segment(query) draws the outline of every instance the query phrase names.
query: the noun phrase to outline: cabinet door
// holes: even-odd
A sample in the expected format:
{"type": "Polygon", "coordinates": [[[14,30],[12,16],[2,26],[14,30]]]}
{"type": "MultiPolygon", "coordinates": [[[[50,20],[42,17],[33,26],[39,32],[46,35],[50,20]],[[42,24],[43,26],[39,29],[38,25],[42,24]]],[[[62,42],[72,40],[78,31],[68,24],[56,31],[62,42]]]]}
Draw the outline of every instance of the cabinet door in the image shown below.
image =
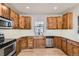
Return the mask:
{"type": "Polygon", "coordinates": [[[25,16],[25,29],[31,29],[31,17],[29,16],[25,16]]]}
{"type": "Polygon", "coordinates": [[[21,45],[21,50],[24,49],[26,49],[28,46],[27,42],[27,38],[25,37],[21,38],[20,39],[21,43],[20,47],[21,45]]]}
{"type": "Polygon", "coordinates": [[[79,56],[79,43],[74,41],[73,40],[72,44],[73,56],[79,56]]]}
{"type": "Polygon", "coordinates": [[[20,53],[21,49],[20,40],[18,38],[16,41],[16,55],[18,55],[20,53]]]}
{"type": "Polygon", "coordinates": [[[79,47],[75,45],[73,45],[73,56],[79,56],[79,47]]]}
{"type": "Polygon", "coordinates": [[[72,17],[73,19],[73,14],[71,13],[67,13],[63,15],[63,28],[66,29],[72,29],[73,25],[73,24],[72,21],[73,23],[72,17]]]}
{"type": "Polygon", "coordinates": [[[70,56],[74,55],[73,54],[72,46],[72,42],[69,40],[67,40],[67,54],[70,56]]]}
{"type": "Polygon", "coordinates": [[[57,39],[57,47],[61,49],[61,39],[63,38],[59,37],[57,39]]]}
{"type": "Polygon", "coordinates": [[[61,49],[61,39],[63,38],[59,37],[55,37],[53,41],[54,41],[53,44],[54,42],[54,46],[61,49]]]}
{"type": "Polygon", "coordinates": [[[62,40],[62,44],[61,45],[62,49],[66,54],[67,52],[67,40],[63,38],[62,40]]]}
{"type": "Polygon", "coordinates": [[[73,19],[72,21],[73,14],[72,13],[68,13],[67,16],[67,20],[68,18],[67,23],[67,27],[68,29],[72,29],[73,23],[73,19]]]}
{"type": "Polygon", "coordinates": [[[10,18],[10,8],[8,7],[4,4],[0,4],[0,16],[1,16],[8,19],[10,18]]]}
{"type": "Polygon", "coordinates": [[[45,48],[45,38],[40,38],[42,39],[38,39],[38,48],[45,48]]]}
{"type": "Polygon", "coordinates": [[[28,48],[33,48],[34,46],[34,44],[33,37],[28,37],[28,48]]]}
{"type": "Polygon", "coordinates": [[[34,48],[37,48],[38,46],[38,39],[34,39],[34,48]]]}
{"type": "Polygon", "coordinates": [[[48,17],[48,22],[47,20],[48,24],[48,29],[57,29],[57,23],[56,19],[58,18],[54,17],[48,17]]]}
{"type": "Polygon", "coordinates": [[[62,17],[57,17],[57,29],[62,29],[63,21],[62,17]]]}
{"type": "Polygon", "coordinates": [[[13,28],[16,29],[19,27],[19,15],[17,14],[12,10],[10,10],[10,18],[13,22],[13,28]]]}
{"type": "Polygon", "coordinates": [[[67,29],[67,21],[66,17],[67,19],[67,14],[63,15],[63,29],[67,29]]]}
{"type": "Polygon", "coordinates": [[[19,28],[24,29],[25,27],[25,17],[23,16],[19,16],[19,28]]]}

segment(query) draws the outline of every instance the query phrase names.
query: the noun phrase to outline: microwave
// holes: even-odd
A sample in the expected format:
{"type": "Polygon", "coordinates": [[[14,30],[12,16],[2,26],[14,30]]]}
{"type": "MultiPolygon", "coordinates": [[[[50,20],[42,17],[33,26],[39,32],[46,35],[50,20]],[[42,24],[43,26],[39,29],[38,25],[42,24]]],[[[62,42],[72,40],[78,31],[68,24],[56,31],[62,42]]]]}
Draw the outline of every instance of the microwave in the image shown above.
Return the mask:
{"type": "Polygon", "coordinates": [[[8,20],[0,17],[0,28],[12,28],[13,26],[13,24],[11,20],[8,20]]]}

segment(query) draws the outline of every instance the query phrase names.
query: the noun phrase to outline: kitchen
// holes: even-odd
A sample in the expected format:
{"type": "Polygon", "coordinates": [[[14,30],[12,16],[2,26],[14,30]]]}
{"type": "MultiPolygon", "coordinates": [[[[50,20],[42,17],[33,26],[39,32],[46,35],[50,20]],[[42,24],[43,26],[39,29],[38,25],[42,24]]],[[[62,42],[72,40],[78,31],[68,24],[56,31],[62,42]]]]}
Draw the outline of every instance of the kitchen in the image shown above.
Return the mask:
{"type": "MultiPolygon", "coordinates": [[[[60,56],[66,55],[73,56],[77,55],[79,56],[78,50],[79,48],[78,44],[79,45],[78,35],[79,35],[77,32],[78,28],[77,28],[78,26],[77,19],[79,7],[78,8],[79,4],[77,3],[49,3],[45,4],[43,3],[39,4],[39,3],[34,4],[30,3],[1,3],[0,6],[0,34],[1,32],[0,38],[1,36],[0,43],[1,46],[0,51],[0,55],[4,56],[13,55],[21,56],[22,55],[24,56],[29,54],[29,55],[32,55],[30,54],[29,53],[27,54],[23,54],[23,53],[25,53],[21,51],[25,50],[24,51],[26,50],[26,52],[34,50],[33,51],[33,52],[37,50],[41,52],[40,50],[44,49],[44,47],[46,51],[48,51],[47,54],[48,55],[50,49],[53,49],[50,51],[55,51],[54,48],[57,48],[58,50],[59,51],[55,53],[61,52],[60,53],[56,55],[62,55],[60,56]],[[47,50],[48,48],[49,50],[47,50]]],[[[40,55],[43,53],[38,54],[36,53],[37,54],[32,53],[33,56],[34,55],[40,55]]],[[[46,53],[44,53],[42,54],[46,55],[46,53]]],[[[56,54],[51,54],[54,55],[56,54]]]]}

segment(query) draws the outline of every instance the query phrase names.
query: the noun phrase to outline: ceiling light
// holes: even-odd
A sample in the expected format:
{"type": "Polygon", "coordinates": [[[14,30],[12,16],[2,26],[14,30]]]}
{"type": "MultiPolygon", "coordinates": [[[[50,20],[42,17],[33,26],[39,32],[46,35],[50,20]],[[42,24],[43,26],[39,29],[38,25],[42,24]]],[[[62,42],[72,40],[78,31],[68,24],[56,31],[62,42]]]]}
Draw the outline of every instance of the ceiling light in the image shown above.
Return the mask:
{"type": "Polygon", "coordinates": [[[26,8],[29,9],[31,7],[27,6],[26,8]]]}
{"type": "Polygon", "coordinates": [[[57,10],[57,7],[55,5],[54,10],[57,10]]]}

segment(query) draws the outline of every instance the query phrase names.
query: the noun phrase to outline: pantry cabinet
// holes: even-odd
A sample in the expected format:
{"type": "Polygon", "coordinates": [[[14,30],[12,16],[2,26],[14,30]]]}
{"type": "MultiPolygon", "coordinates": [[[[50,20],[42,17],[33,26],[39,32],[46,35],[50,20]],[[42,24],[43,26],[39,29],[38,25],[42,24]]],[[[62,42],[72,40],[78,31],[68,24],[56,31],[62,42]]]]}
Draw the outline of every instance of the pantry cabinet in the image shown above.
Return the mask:
{"type": "Polygon", "coordinates": [[[13,22],[13,27],[14,29],[18,29],[19,27],[19,16],[15,11],[11,10],[10,11],[10,18],[13,22]]]}
{"type": "Polygon", "coordinates": [[[2,3],[0,3],[0,17],[2,17],[8,19],[10,18],[10,8],[4,4],[2,3]]]}
{"type": "Polygon", "coordinates": [[[70,12],[63,15],[63,29],[72,29],[73,27],[73,14],[70,12]]]}
{"type": "Polygon", "coordinates": [[[31,17],[29,16],[19,16],[19,28],[22,29],[31,29],[31,17]]]}

